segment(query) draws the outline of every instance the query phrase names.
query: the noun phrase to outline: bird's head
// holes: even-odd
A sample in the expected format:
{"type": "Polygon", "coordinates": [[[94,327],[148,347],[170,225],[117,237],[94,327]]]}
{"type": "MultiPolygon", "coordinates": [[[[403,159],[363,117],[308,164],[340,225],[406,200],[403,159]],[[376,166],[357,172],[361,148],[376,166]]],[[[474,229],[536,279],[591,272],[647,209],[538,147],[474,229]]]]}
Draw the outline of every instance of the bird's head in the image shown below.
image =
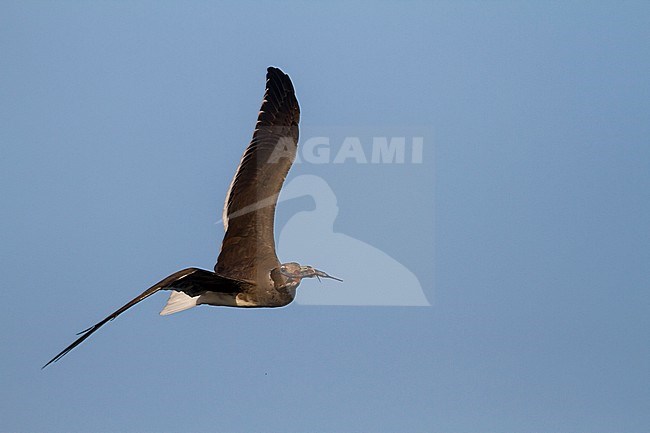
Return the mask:
{"type": "Polygon", "coordinates": [[[322,278],[330,278],[338,281],[342,281],[341,279],[331,276],[324,272],[316,269],[310,266],[304,266],[294,262],[288,262],[290,263],[285,263],[272,271],[272,276],[274,280],[284,280],[289,284],[298,285],[303,278],[311,278],[315,277],[319,279],[322,278]]]}

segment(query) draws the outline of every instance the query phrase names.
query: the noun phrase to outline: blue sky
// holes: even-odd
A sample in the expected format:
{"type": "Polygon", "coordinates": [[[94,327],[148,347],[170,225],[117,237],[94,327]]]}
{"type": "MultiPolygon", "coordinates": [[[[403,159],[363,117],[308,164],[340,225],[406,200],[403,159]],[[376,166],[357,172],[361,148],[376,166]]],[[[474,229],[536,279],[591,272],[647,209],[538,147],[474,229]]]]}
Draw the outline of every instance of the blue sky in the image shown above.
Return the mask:
{"type": "MultiPolygon", "coordinates": [[[[33,432],[273,432],[551,432],[646,432],[650,426],[650,277],[650,196],[650,55],[650,7],[644,2],[336,2],[326,5],[292,2],[4,2],[0,6],[0,191],[2,202],[0,242],[4,313],[0,316],[0,431],[33,432]],[[372,295],[390,284],[404,294],[417,283],[431,306],[335,306],[298,302],[279,310],[249,310],[203,307],[164,318],[157,315],[167,298],[161,293],[128,311],[58,363],[41,372],[40,367],[84,330],[169,273],[188,266],[213,268],[223,232],[218,222],[225,193],[255,123],[268,65],[279,66],[292,77],[302,109],[301,140],[326,136],[333,156],[347,137],[356,137],[370,156],[373,137],[423,137],[422,162],[364,164],[355,159],[295,164],[287,181],[306,175],[323,179],[336,197],[338,213],[327,234],[295,236],[279,252],[284,262],[326,251],[319,266],[347,282],[302,282],[299,297],[334,288],[372,295]],[[371,259],[381,253],[392,260],[390,267],[371,259]]],[[[277,230],[319,208],[316,195],[284,201],[278,209],[277,230]]]]}

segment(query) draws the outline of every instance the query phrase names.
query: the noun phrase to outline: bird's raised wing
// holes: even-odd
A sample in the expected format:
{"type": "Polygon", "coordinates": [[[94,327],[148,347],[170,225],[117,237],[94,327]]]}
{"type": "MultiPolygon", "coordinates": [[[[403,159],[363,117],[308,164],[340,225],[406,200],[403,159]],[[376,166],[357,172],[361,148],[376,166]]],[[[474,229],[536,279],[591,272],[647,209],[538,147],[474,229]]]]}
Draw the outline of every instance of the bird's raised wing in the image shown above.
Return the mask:
{"type": "Polygon", "coordinates": [[[223,214],[224,227],[226,231],[215,269],[217,273],[229,277],[250,281],[260,281],[260,278],[268,278],[268,272],[279,265],[275,250],[274,233],[274,216],[277,198],[287,174],[295,158],[297,148],[300,111],[290,78],[279,69],[271,67],[267,70],[266,83],[266,90],[251,143],[245,151],[227,194],[223,214]]]}
{"type": "Polygon", "coordinates": [[[141,301],[161,290],[175,290],[184,292],[190,296],[197,296],[206,291],[210,291],[224,293],[237,293],[243,289],[245,285],[243,282],[222,277],[211,272],[195,268],[189,268],[177,272],[167,277],[143,292],[139,295],[101,321],[78,334],[80,337],[59,353],[46,364],[42,368],[46,367],[50,364],[57,361],[80,344],[101,327],[141,301]]]}

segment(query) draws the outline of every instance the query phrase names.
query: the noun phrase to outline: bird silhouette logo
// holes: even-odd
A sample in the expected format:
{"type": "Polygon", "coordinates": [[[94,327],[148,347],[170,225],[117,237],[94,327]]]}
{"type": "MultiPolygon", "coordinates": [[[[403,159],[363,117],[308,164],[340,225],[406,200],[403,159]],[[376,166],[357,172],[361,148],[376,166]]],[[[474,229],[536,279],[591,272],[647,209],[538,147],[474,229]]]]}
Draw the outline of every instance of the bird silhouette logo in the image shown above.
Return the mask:
{"type": "Polygon", "coordinates": [[[431,306],[417,277],[404,265],[385,252],[367,243],[346,234],[334,232],[333,227],[338,211],[336,195],[327,182],[321,177],[314,175],[300,175],[288,182],[280,193],[279,202],[309,195],[313,199],[315,206],[312,210],[298,212],[291,217],[282,228],[279,235],[278,250],[283,257],[299,256],[309,262],[318,263],[325,268],[336,269],[338,275],[344,278],[345,285],[338,287],[329,287],[325,290],[300,290],[295,302],[306,305],[392,306],[431,306]]]}

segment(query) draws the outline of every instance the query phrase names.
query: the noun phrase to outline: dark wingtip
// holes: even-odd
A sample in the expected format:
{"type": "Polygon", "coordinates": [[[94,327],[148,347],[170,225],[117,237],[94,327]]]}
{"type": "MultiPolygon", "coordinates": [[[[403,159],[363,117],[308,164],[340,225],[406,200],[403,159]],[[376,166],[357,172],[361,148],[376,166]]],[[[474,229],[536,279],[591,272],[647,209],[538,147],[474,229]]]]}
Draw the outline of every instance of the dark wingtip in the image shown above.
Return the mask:
{"type": "Polygon", "coordinates": [[[283,87],[288,90],[292,93],[294,93],[294,88],[289,75],[284,72],[280,69],[276,67],[271,66],[267,68],[267,72],[266,79],[269,81],[274,80],[278,82],[282,83],[283,87]]]}
{"type": "Polygon", "coordinates": [[[285,75],[283,71],[279,68],[273,66],[269,66],[267,69],[267,74],[278,73],[285,75]]]}
{"type": "MultiPolygon", "coordinates": [[[[290,76],[277,67],[270,66],[267,68],[266,81],[266,89],[260,115],[257,121],[270,126],[283,127],[297,126],[300,119],[300,110],[298,102],[295,95],[295,90],[290,76]]],[[[297,131],[295,131],[296,138],[297,140],[297,131]]]]}
{"type": "Polygon", "coordinates": [[[66,349],[58,354],[44,365],[41,368],[41,370],[45,369],[48,366],[56,362],[62,357],[70,351],[71,349],[70,350],[66,349]]]}
{"type": "Polygon", "coordinates": [[[56,362],[76,347],[80,344],[94,332],[97,328],[94,326],[89,328],[81,333],[76,335],[82,335],[66,348],[60,352],[42,367],[41,371],[49,365],[56,362]]]}
{"type": "Polygon", "coordinates": [[[146,290],[110,315],[94,325],[77,334],[79,337],[72,343],[60,352],[40,369],[43,369],[57,361],[78,346],[99,329],[108,322],[113,320],[125,311],[153,294],[170,286],[175,282],[188,275],[193,273],[198,270],[194,268],[188,268],[177,272],[167,277],[158,283],[146,290]]]}
{"type": "Polygon", "coordinates": [[[114,319],[110,316],[105,319],[97,324],[92,326],[84,331],[76,335],[80,335],[80,337],[78,338],[66,348],[60,352],[41,368],[41,370],[51,364],[56,362],[75,348],[79,345],[89,337],[102,326],[109,321],[114,319]]]}

